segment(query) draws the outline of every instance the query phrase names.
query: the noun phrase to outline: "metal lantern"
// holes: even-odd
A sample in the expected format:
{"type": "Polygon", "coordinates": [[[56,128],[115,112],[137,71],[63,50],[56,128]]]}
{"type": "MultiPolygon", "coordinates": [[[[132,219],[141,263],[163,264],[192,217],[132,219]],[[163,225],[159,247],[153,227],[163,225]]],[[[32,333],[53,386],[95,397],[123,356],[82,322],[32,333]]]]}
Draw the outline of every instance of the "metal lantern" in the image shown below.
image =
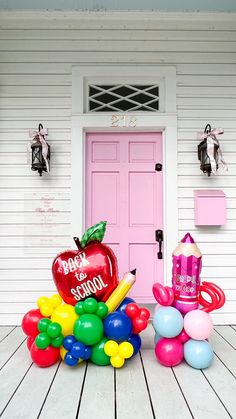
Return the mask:
{"type": "MultiPolygon", "coordinates": [[[[201,162],[200,169],[209,176],[210,176],[212,171],[211,158],[208,153],[208,145],[207,138],[211,132],[211,125],[207,124],[204,131],[204,134],[206,134],[206,138],[203,139],[198,146],[198,158],[201,162]]],[[[219,145],[216,143],[213,144],[213,149],[212,151],[213,157],[216,163],[216,171],[218,168],[218,153],[219,145]]]]}
{"type": "Polygon", "coordinates": [[[31,145],[32,155],[31,166],[31,170],[35,171],[39,171],[38,172],[41,177],[43,172],[49,172],[50,154],[50,147],[46,141],[45,141],[43,128],[42,124],[39,124],[38,132],[36,134],[31,145]]]}

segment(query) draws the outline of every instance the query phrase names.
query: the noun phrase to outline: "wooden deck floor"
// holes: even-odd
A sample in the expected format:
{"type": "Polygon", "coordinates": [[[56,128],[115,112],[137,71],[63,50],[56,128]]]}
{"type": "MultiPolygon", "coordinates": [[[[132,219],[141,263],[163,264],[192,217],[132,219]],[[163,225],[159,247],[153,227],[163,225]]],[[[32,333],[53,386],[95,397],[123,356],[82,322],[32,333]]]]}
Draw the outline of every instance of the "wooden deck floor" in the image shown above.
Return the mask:
{"type": "Polygon", "coordinates": [[[45,419],[75,418],[86,419],[185,419],[189,418],[204,419],[215,419],[236,418],[236,326],[217,326],[211,341],[214,347],[215,355],[214,363],[209,369],[202,371],[192,369],[184,363],[172,369],[160,366],[155,359],[153,347],[153,331],[151,325],[143,336],[143,348],[140,354],[120,370],[115,370],[111,367],[100,367],[90,364],[82,364],[77,368],[73,369],[62,363],[46,369],[41,369],[32,364],[26,346],[25,337],[19,327],[0,327],[0,416],[5,419],[19,418],[32,419],[36,418],[45,419]]]}

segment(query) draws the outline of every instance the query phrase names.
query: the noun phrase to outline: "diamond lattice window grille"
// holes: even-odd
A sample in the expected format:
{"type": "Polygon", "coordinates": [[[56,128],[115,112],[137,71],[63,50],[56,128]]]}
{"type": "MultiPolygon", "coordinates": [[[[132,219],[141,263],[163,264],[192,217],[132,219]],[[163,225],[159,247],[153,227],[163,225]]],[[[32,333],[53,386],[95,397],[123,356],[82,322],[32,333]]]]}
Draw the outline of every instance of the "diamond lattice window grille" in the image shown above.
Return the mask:
{"type": "Polygon", "coordinates": [[[142,111],[155,112],[159,111],[159,87],[157,84],[147,85],[127,84],[107,85],[89,84],[89,104],[88,108],[89,112],[118,112],[123,111],[127,112],[142,111]]]}

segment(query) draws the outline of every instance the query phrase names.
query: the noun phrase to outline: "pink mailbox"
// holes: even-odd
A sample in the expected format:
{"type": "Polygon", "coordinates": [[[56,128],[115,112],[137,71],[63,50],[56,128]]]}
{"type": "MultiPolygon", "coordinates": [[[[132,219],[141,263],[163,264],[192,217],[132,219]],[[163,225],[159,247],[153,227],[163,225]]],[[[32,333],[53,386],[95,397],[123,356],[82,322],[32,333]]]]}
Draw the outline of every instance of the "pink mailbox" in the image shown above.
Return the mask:
{"type": "Polygon", "coordinates": [[[204,225],[213,226],[217,226],[224,225],[226,221],[226,198],[225,194],[222,190],[212,189],[205,189],[203,190],[195,190],[194,193],[195,220],[195,225],[204,226],[204,225]]]}

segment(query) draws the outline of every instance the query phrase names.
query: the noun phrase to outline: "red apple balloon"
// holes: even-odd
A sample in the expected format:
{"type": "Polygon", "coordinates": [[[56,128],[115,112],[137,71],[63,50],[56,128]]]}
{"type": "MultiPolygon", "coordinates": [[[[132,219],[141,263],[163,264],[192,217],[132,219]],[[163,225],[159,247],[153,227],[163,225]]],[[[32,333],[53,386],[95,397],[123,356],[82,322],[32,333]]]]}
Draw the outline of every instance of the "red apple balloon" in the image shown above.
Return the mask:
{"type": "Polygon", "coordinates": [[[94,297],[99,301],[106,301],[118,284],[117,260],[112,250],[107,246],[101,243],[105,233],[106,222],[101,222],[87,229],[80,242],[78,238],[73,238],[79,250],[68,250],[58,255],[54,261],[52,269],[54,281],[58,291],[64,301],[69,304],[74,305],[78,302],[90,296],[94,297]]]}

